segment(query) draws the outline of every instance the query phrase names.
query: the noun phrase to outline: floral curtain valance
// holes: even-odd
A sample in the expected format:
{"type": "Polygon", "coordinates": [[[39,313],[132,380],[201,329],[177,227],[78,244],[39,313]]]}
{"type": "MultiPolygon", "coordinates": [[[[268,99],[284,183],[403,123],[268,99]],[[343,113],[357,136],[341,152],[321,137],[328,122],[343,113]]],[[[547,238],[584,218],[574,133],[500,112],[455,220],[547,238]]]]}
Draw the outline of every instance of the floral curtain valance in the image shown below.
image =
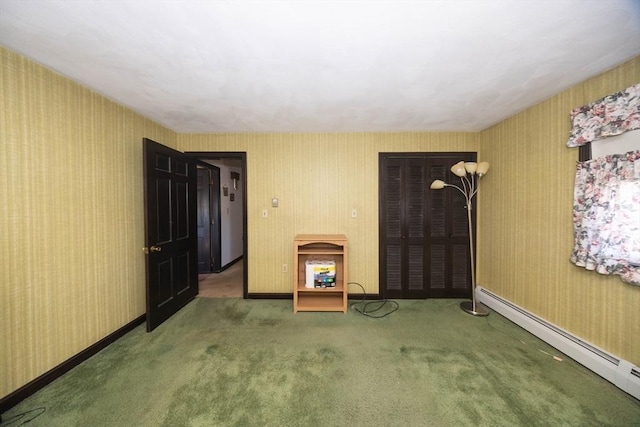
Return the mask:
{"type": "Polygon", "coordinates": [[[631,130],[640,129],[640,83],[617,93],[609,95],[599,100],[584,106],[576,108],[571,112],[572,129],[567,143],[567,147],[577,147],[587,143],[608,137],[618,135],[631,130]]]}

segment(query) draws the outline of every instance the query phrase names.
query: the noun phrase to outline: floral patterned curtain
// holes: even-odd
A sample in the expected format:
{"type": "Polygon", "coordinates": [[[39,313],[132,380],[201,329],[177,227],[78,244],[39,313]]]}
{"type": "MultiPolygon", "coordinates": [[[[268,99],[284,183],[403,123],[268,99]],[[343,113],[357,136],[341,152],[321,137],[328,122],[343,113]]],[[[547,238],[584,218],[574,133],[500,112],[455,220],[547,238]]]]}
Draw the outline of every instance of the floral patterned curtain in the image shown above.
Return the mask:
{"type": "Polygon", "coordinates": [[[640,286],[640,160],[640,151],[633,151],[625,154],[610,155],[578,163],[576,173],[576,183],[574,193],[574,248],[570,260],[578,266],[604,274],[619,274],[623,281],[640,286]]]}
{"type": "Polygon", "coordinates": [[[606,137],[618,135],[628,131],[640,128],[640,83],[617,93],[607,96],[602,99],[581,107],[575,108],[571,113],[572,129],[567,143],[567,147],[577,147],[606,137]]]}

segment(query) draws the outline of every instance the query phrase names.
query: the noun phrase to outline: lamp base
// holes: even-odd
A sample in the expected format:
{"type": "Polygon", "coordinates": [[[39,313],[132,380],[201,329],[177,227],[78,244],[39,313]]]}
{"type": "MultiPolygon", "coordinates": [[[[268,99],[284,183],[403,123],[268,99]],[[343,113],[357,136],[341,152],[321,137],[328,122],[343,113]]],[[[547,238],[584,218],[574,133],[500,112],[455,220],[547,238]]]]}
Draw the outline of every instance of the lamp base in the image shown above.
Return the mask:
{"type": "Polygon", "coordinates": [[[471,301],[465,301],[460,304],[460,308],[464,311],[472,315],[477,316],[488,316],[489,312],[485,307],[480,304],[476,304],[475,311],[473,308],[473,302],[471,301]]]}

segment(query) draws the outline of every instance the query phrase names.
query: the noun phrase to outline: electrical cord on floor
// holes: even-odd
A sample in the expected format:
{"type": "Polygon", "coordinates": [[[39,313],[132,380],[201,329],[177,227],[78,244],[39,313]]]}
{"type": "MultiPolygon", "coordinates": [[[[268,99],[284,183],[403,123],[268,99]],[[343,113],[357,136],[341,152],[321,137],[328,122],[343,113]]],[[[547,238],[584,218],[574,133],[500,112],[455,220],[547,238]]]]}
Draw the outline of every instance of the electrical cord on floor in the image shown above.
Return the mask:
{"type": "Polygon", "coordinates": [[[371,301],[366,302],[366,292],[364,288],[360,283],[356,282],[348,282],[347,285],[353,284],[358,286],[362,289],[363,295],[362,301],[352,304],[351,308],[362,315],[373,318],[382,318],[387,316],[398,310],[399,306],[397,302],[385,299],[381,300],[371,301]],[[391,310],[386,312],[382,314],[376,313],[388,304],[392,305],[391,306],[391,310]],[[379,304],[379,306],[369,310],[369,306],[373,304],[379,304]]]}
{"type": "Polygon", "coordinates": [[[33,409],[17,414],[5,419],[0,419],[0,427],[10,426],[15,427],[24,425],[32,421],[47,411],[45,407],[38,407],[33,409]]]}

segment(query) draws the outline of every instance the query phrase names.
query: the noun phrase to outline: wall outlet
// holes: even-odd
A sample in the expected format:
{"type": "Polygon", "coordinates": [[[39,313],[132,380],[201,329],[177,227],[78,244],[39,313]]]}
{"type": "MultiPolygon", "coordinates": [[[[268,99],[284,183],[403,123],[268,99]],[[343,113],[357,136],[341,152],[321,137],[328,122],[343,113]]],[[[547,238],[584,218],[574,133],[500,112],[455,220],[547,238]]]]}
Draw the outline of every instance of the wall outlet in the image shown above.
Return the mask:
{"type": "Polygon", "coordinates": [[[282,264],[282,271],[283,273],[287,273],[288,271],[288,265],[286,264],[282,264]]]}
{"type": "Polygon", "coordinates": [[[352,209],[351,213],[351,217],[353,218],[357,218],[358,214],[357,209],[353,208],[355,209],[352,209]]]}

